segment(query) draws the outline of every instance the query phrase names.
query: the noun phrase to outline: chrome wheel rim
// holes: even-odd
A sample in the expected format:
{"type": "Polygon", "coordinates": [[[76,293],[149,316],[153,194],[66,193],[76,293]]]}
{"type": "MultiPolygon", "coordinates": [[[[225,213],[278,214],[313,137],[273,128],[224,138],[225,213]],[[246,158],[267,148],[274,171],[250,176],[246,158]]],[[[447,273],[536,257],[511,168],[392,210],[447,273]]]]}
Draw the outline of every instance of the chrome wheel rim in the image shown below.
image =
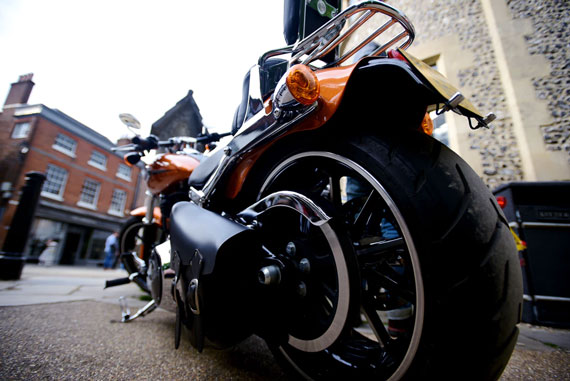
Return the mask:
{"type": "MultiPolygon", "coordinates": [[[[405,341],[401,340],[400,344],[405,346],[398,358],[398,365],[390,370],[391,374],[389,379],[400,379],[409,368],[418,349],[423,326],[425,307],[425,299],[419,259],[411,234],[403,216],[396,204],[384,187],[374,176],[358,163],[345,157],[334,153],[322,151],[310,151],[300,153],[290,157],[278,165],[268,176],[259,192],[258,199],[269,192],[276,191],[275,185],[283,175],[294,170],[303,163],[317,162],[322,163],[329,163],[340,168],[345,168],[350,173],[358,177],[359,181],[364,181],[372,188],[372,193],[381,200],[397,227],[405,252],[405,262],[413,274],[413,326],[411,334],[405,341]]],[[[379,324],[369,323],[381,349],[387,352],[392,340],[386,338],[386,334],[377,332],[375,327],[382,329],[379,324]],[[387,343],[382,343],[383,339],[387,343]]],[[[288,361],[303,375],[308,378],[292,355],[282,346],[280,350],[288,361]]],[[[362,314],[368,322],[379,320],[374,315],[379,314],[377,310],[373,313],[369,307],[367,312],[364,308],[362,314]]],[[[326,349],[334,356],[333,348],[326,349]]],[[[295,189],[284,189],[282,190],[299,191],[295,189]]],[[[302,350],[303,349],[293,346],[295,349],[302,350]]],[[[331,193],[334,186],[330,186],[331,193]]]]}

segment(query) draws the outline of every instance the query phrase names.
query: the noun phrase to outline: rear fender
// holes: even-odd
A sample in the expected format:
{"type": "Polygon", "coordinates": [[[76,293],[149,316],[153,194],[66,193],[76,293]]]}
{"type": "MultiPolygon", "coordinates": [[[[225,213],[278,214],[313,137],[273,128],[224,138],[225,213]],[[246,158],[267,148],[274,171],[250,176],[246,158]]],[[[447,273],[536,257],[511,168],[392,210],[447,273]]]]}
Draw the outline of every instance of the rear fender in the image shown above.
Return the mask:
{"type": "Polygon", "coordinates": [[[375,133],[397,132],[404,129],[417,130],[420,126],[428,106],[445,100],[413,72],[409,65],[397,59],[377,58],[366,58],[359,63],[350,77],[343,94],[342,101],[335,113],[335,121],[345,124],[350,123],[350,131],[365,129],[370,132],[375,133]]]}
{"type": "Polygon", "coordinates": [[[321,70],[316,72],[321,90],[317,109],[278,138],[264,145],[245,153],[229,177],[225,192],[226,198],[233,199],[238,196],[252,169],[262,161],[264,156],[273,151],[274,144],[297,138],[293,135],[302,132],[319,130],[331,125],[347,130],[343,133],[353,133],[365,130],[373,134],[406,129],[418,130],[425,115],[427,106],[442,101],[441,97],[430,88],[423,80],[418,77],[406,63],[396,59],[386,58],[365,58],[357,64],[321,70]]]}

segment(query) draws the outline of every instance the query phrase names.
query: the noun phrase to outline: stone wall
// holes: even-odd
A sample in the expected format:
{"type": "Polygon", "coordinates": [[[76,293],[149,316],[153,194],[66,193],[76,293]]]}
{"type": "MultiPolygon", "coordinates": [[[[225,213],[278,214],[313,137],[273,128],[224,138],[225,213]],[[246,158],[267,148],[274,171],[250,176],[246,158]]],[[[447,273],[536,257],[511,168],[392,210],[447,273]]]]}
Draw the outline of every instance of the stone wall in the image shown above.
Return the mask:
{"type": "MultiPolygon", "coordinates": [[[[473,60],[469,66],[458,70],[458,78],[450,78],[483,113],[494,112],[498,117],[490,129],[479,129],[468,134],[469,148],[478,152],[482,168],[481,176],[487,185],[492,188],[503,183],[524,179],[521,160],[513,127],[512,117],[509,112],[504,91],[501,82],[491,39],[480,0],[431,0],[427,1],[405,0],[393,0],[388,2],[401,10],[410,18],[416,29],[416,38],[414,45],[426,44],[450,34],[455,34],[461,49],[472,56],[473,60]]],[[[441,53],[434,50],[433,55],[441,53]]]]}
{"type": "Polygon", "coordinates": [[[533,32],[524,36],[531,56],[541,55],[549,61],[551,70],[549,75],[532,78],[537,98],[547,101],[552,123],[539,125],[547,151],[564,151],[568,154],[567,159],[570,165],[570,10],[570,1],[566,0],[508,0],[507,3],[514,19],[528,19],[532,22],[533,32]]]}

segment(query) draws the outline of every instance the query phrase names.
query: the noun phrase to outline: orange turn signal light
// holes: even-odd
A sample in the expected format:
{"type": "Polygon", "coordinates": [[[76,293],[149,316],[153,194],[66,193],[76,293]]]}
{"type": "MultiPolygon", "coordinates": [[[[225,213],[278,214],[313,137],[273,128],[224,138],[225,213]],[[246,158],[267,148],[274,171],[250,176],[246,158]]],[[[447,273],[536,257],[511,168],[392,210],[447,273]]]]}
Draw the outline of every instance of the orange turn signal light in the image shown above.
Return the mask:
{"type": "Polygon", "coordinates": [[[123,158],[126,165],[127,165],[130,167],[134,166],[135,165],[140,161],[141,157],[140,153],[136,152],[132,152],[125,154],[123,158]]]}
{"type": "Polygon", "coordinates": [[[292,96],[300,103],[304,105],[311,105],[318,99],[320,92],[320,86],[317,78],[315,74],[307,65],[297,64],[290,69],[286,79],[287,86],[292,96]]]}
{"type": "Polygon", "coordinates": [[[129,161],[129,159],[128,154],[126,155],[124,155],[123,160],[126,165],[130,167],[132,167],[132,165],[129,161]]]}
{"type": "Polygon", "coordinates": [[[423,120],[422,119],[421,127],[421,131],[430,136],[433,134],[434,127],[433,122],[429,114],[430,113],[426,113],[423,120]]]}

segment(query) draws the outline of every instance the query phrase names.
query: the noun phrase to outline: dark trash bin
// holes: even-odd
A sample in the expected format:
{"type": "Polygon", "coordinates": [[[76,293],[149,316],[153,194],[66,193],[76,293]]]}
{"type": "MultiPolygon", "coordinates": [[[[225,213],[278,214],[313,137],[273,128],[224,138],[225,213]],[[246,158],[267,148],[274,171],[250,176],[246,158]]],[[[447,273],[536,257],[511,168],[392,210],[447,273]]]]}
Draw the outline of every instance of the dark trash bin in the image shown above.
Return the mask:
{"type": "Polygon", "coordinates": [[[494,190],[495,197],[503,197],[506,204],[503,209],[512,228],[526,244],[527,248],[519,253],[522,267],[524,287],[523,321],[530,323],[562,327],[570,327],[570,182],[511,182],[494,190]]]}

